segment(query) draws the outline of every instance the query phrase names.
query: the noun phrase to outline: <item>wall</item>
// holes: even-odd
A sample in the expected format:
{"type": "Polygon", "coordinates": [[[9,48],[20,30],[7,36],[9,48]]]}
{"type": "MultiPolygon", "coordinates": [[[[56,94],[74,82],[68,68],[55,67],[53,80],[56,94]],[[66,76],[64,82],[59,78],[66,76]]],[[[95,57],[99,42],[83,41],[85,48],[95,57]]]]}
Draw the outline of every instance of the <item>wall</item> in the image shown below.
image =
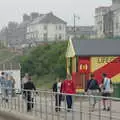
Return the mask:
{"type": "Polygon", "coordinates": [[[59,37],[60,33],[62,36],[61,40],[65,40],[66,36],[66,25],[64,24],[38,24],[34,25],[30,25],[27,29],[27,37],[26,35],[27,39],[31,39],[32,41],[32,39],[38,41],[44,41],[45,39],[44,38],[44,34],[47,34],[47,40],[45,41],[53,41],[58,39],[59,41],[59,37]],[[59,26],[61,25],[61,30],[59,30],[59,26]],[[47,28],[45,31],[44,26],[48,27],[47,28]]]}
{"type": "Polygon", "coordinates": [[[119,70],[120,66],[120,57],[115,56],[117,57],[112,56],[106,57],[108,56],[104,56],[102,57],[91,57],[91,72],[92,72],[94,73],[96,78],[98,79],[99,83],[102,81],[102,73],[106,73],[108,76],[109,77],[111,78],[114,83],[119,82],[120,82],[120,68],[119,70]]]}
{"type": "Polygon", "coordinates": [[[95,24],[97,33],[97,37],[100,38],[105,36],[104,33],[104,15],[106,14],[110,11],[110,7],[99,7],[95,9],[95,24]]]}
{"type": "Polygon", "coordinates": [[[120,36],[120,8],[118,11],[117,9],[114,13],[114,17],[113,18],[114,24],[113,28],[114,32],[113,35],[114,33],[114,37],[120,36]]]}

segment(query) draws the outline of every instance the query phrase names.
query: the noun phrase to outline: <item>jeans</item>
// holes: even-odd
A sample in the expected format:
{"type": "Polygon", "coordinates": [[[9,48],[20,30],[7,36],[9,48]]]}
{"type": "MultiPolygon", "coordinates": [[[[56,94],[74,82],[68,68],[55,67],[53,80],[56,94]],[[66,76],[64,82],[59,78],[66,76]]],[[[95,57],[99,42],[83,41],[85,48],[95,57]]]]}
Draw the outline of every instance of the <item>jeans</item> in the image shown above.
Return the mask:
{"type": "Polygon", "coordinates": [[[55,101],[56,111],[60,110],[61,103],[62,97],[62,95],[60,94],[56,94],[55,97],[55,101]]]}
{"type": "Polygon", "coordinates": [[[70,109],[72,108],[72,96],[71,95],[67,95],[66,98],[67,104],[67,108],[70,109]]]}

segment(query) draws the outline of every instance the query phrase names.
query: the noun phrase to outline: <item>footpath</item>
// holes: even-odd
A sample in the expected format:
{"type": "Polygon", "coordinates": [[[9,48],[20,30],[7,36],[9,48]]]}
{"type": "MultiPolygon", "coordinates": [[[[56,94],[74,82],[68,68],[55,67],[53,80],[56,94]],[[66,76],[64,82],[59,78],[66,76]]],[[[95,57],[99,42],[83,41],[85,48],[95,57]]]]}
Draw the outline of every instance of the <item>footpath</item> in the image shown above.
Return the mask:
{"type": "Polygon", "coordinates": [[[34,117],[30,115],[26,114],[28,115],[21,113],[19,113],[15,111],[5,110],[7,109],[0,109],[0,120],[40,120],[40,118],[34,117]]]}

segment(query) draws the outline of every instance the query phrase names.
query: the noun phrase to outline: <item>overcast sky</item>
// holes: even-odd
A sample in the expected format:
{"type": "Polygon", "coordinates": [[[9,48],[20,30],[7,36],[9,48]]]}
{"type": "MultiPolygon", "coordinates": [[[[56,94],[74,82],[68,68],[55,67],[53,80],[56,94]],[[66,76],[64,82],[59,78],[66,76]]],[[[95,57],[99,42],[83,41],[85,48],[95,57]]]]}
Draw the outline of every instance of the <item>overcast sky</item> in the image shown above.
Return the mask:
{"type": "Polygon", "coordinates": [[[61,18],[67,22],[67,23],[72,25],[73,23],[73,15],[74,13],[79,16],[80,16],[80,20],[78,21],[77,22],[78,25],[93,25],[94,23],[94,12],[96,7],[101,6],[107,6],[111,4],[111,0],[0,0],[0,28],[8,23],[8,21],[15,21],[19,22],[22,21],[22,17],[23,13],[37,12],[42,13],[46,13],[50,11],[54,12],[53,13],[61,18]]]}

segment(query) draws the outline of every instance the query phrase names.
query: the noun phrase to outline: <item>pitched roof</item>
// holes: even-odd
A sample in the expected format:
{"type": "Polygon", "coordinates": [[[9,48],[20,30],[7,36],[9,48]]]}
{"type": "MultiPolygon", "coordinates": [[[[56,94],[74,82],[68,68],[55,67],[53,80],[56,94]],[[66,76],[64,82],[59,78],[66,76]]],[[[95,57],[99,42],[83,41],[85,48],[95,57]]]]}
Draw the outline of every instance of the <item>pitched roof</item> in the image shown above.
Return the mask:
{"type": "Polygon", "coordinates": [[[78,56],[119,56],[120,54],[120,40],[72,40],[73,48],[74,46],[75,54],[78,56]]]}
{"type": "Polygon", "coordinates": [[[39,17],[32,22],[31,24],[40,24],[41,23],[46,24],[50,23],[57,24],[66,24],[66,22],[59,18],[54,15],[52,14],[54,13],[47,13],[49,14],[44,14],[39,17]]]}
{"type": "Polygon", "coordinates": [[[30,25],[30,21],[27,21],[20,23],[18,27],[19,28],[25,28],[29,23],[30,25]]]}

